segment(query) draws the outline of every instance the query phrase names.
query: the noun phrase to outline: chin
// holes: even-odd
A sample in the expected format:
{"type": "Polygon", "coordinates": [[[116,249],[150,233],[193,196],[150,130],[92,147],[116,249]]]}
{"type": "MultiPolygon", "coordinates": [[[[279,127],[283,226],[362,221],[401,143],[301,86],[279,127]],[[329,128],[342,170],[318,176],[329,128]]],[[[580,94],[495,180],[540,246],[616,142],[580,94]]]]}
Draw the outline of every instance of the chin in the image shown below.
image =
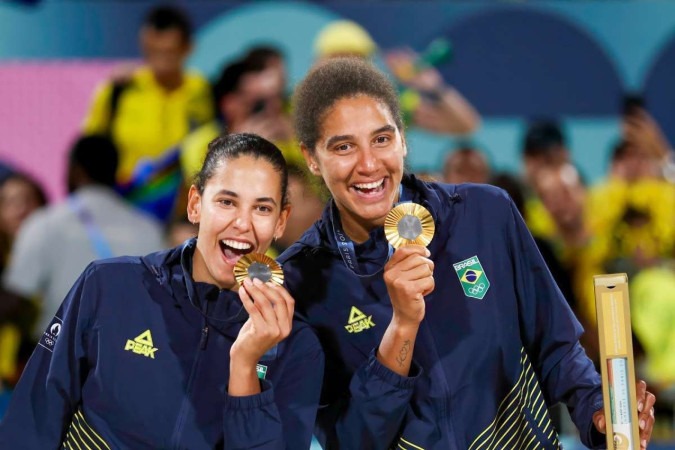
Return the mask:
{"type": "Polygon", "coordinates": [[[370,205],[366,207],[361,207],[359,214],[362,218],[370,222],[378,222],[383,221],[391,209],[391,204],[387,203],[375,205],[370,205]]]}

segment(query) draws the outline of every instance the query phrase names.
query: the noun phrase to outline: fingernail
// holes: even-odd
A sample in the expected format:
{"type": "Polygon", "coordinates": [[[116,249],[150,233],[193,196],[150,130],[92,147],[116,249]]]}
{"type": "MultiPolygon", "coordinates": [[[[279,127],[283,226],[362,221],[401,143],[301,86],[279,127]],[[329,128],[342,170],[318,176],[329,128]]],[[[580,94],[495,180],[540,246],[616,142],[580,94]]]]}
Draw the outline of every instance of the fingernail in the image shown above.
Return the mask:
{"type": "Polygon", "coordinates": [[[646,448],[647,447],[647,443],[645,439],[641,440],[641,446],[642,448],[646,448]]]}
{"type": "Polygon", "coordinates": [[[250,278],[246,278],[243,283],[246,286],[251,286],[252,283],[250,278]]]}
{"type": "Polygon", "coordinates": [[[644,404],[643,406],[643,402],[639,402],[638,405],[638,411],[641,412],[642,412],[644,404]]]}
{"type": "Polygon", "coordinates": [[[256,278],[255,279],[254,277],[253,282],[256,286],[262,286],[264,284],[260,279],[256,278]]]}
{"type": "Polygon", "coordinates": [[[640,419],[639,425],[640,429],[644,430],[646,423],[644,419],[642,419],[641,421],[640,419]]]}

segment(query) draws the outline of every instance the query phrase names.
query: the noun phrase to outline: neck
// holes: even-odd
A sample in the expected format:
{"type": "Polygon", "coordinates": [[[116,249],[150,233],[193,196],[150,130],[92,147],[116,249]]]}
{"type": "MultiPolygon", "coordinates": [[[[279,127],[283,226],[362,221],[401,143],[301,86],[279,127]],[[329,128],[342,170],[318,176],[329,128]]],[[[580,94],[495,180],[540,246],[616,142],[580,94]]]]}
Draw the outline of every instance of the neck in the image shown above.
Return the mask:
{"type": "Polygon", "coordinates": [[[343,209],[338,207],[342,227],[347,236],[353,241],[358,244],[362,243],[368,240],[370,231],[375,228],[384,224],[384,218],[379,219],[376,221],[367,221],[358,217],[354,217],[343,209]]]}
{"type": "Polygon", "coordinates": [[[191,274],[193,281],[203,283],[211,284],[216,286],[221,290],[230,290],[234,291],[239,290],[236,281],[231,285],[222,285],[215,280],[210,274],[206,265],[206,261],[204,260],[203,256],[198,247],[195,248],[192,258],[191,274]]]}
{"type": "Polygon", "coordinates": [[[159,76],[155,73],[154,75],[156,82],[166,91],[170,92],[177,89],[182,85],[183,81],[183,74],[179,72],[174,74],[168,74],[159,76]]]}

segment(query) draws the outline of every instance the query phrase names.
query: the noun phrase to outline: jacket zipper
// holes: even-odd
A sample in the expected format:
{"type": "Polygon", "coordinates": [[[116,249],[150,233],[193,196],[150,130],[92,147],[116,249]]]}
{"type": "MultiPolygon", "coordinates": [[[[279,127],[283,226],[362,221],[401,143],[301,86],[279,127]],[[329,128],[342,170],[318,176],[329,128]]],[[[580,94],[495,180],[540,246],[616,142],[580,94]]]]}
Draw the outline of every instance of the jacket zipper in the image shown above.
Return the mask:
{"type": "Polygon", "coordinates": [[[205,325],[202,329],[202,334],[200,342],[200,347],[203,351],[206,348],[208,337],[209,330],[208,325],[205,325]]]}
{"type": "MultiPolygon", "coordinates": [[[[197,371],[201,358],[202,351],[197,351],[195,357],[188,381],[186,392],[181,405],[172,437],[171,442],[171,448],[178,450],[180,450],[180,444],[181,436],[186,418],[189,403],[197,371]]],[[[202,323],[201,336],[199,346],[199,350],[203,351],[206,347],[209,329],[205,318],[203,318],[202,323]]]]}

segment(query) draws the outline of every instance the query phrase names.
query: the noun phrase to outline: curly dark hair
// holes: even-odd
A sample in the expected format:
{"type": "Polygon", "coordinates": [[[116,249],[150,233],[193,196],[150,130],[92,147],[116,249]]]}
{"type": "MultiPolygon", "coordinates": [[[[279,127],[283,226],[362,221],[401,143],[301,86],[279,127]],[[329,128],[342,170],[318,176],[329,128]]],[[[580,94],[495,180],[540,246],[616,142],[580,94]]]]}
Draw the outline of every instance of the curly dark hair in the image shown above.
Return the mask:
{"type": "Polygon", "coordinates": [[[317,141],[321,135],[320,126],[328,111],[338,100],[345,98],[352,98],[361,95],[370,96],[387,106],[399,130],[403,130],[403,122],[401,116],[397,93],[389,79],[371,63],[360,58],[350,57],[341,57],[329,59],[316,65],[296,88],[294,98],[294,124],[299,141],[305,145],[310,152],[314,152],[317,141]]]}

